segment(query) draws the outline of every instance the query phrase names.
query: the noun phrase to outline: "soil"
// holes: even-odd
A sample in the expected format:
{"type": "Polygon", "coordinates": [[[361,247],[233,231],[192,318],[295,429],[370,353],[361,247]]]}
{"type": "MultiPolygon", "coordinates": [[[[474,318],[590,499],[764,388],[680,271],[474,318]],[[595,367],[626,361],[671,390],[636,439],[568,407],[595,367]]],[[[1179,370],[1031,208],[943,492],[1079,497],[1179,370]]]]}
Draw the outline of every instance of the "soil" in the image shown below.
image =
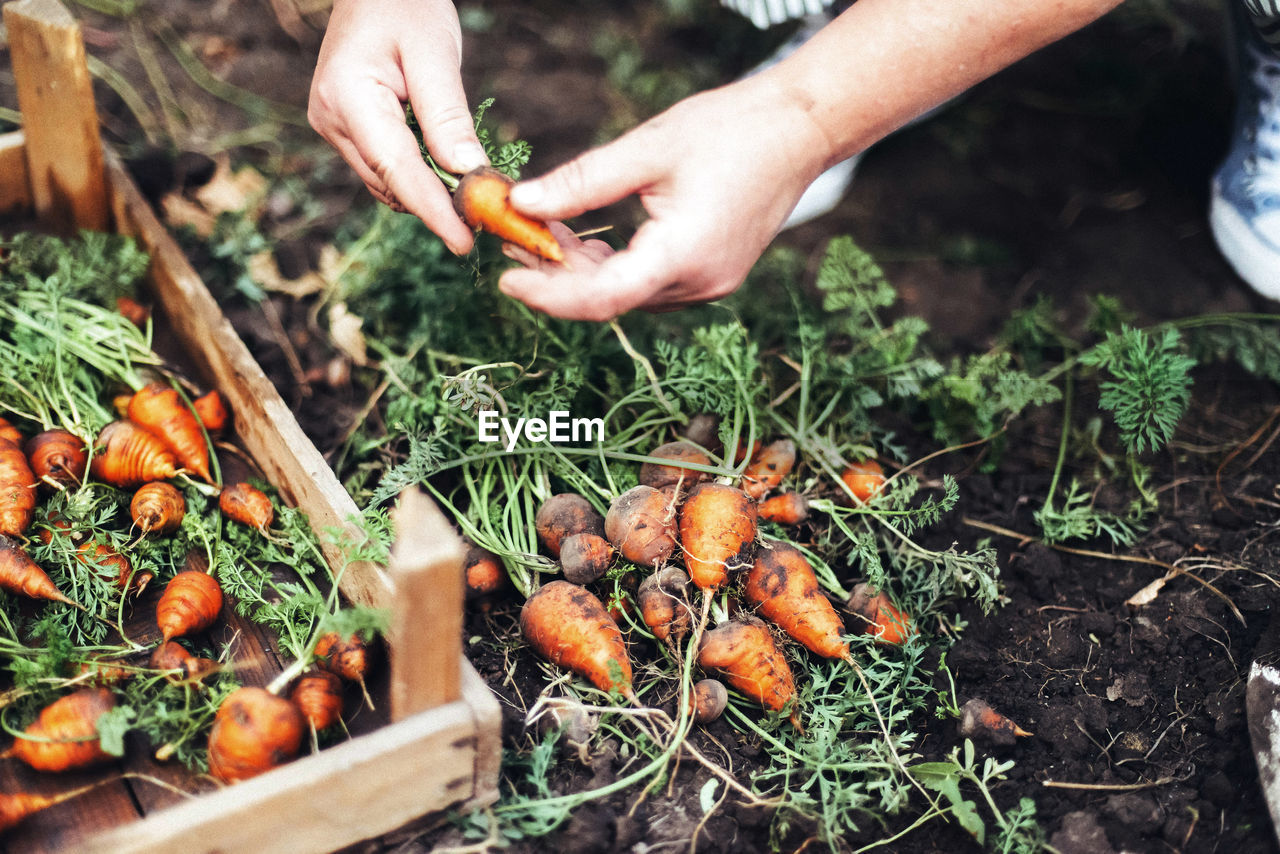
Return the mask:
{"type": "MultiPolygon", "coordinates": [[[[1277,602],[1274,485],[1280,481],[1280,458],[1271,444],[1280,391],[1229,365],[1198,370],[1194,403],[1170,449],[1150,459],[1161,500],[1160,518],[1129,555],[1167,563],[1186,558],[1224,559],[1234,566],[1170,578],[1151,603],[1135,609],[1125,601],[1164,574],[1162,566],[1029,544],[967,524],[965,519],[1031,532],[1032,497],[1045,495],[1055,454],[1051,412],[1018,422],[997,471],[984,473],[973,458],[954,463],[963,491],[960,509],[932,534],[937,544],[970,547],[987,536],[998,546],[1006,601],[995,614],[965,613],[969,626],[948,657],[960,701],[981,697],[1035,735],[1007,744],[982,744],[984,752],[1017,763],[994,793],[1003,809],[1030,795],[1052,847],[1061,852],[1275,852],[1278,848],[1250,750],[1243,701],[1246,677],[1277,602]]],[[[931,119],[892,136],[866,154],[849,195],[835,212],[778,238],[814,256],[833,235],[850,234],[880,260],[901,296],[900,311],[926,318],[939,353],[982,350],[1012,311],[1048,296],[1069,328],[1083,324],[1090,296],[1112,294],[1142,322],[1216,311],[1276,311],[1277,305],[1249,291],[1218,254],[1205,221],[1209,177],[1225,148],[1232,101],[1221,15],[1215,4],[1185,1],[1128,6],[982,84],[931,119]]],[[[682,4],[520,3],[500,0],[462,6],[468,29],[463,70],[474,96],[496,95],[506,133],[530,139],[541,172],[642,117],[641,96],[656,104],[688,85],[715,85],[751,67],[782,35],[753,35],[721,14],[673,15],[682,4]],[[639,63],[623,76],[618,59],[631,46],[639,63]]],[[[810,839],[807,827],[772,838],[769,811],[727,803],[704,821],[698,797],[707,773],[685,762],[668,787],[641,800],[632,791],[583,807],[554,835],[512,846],[516,851],[798,850],[810,839]]],[[[301,108],[319,29],[304,22],[295,39],[261,23],[265,4],[231,0],[208,5],[164,0],[182,37],[233,56],[222,69],[241,86],[301,108]]],[[[323,378],[333,354],[308,324],[306,304],[276,298],[279,327],[255,309],[232,310],[232,318],[323,451],[331,451],[364,397],[339,383],[299,382],[299,377],[323,378]],[[291,365],[279,343],[284,328],[302,364],[291,365]]],[[[296,128],[305,152],[291,169],[325,169],[324,198],[332,210],[290,250],[298,267],[308,267],[348,206],[368,201],[350,175],[296,128]]],[[[512,746],[524,738],[520,704],[543,687],[531,661],[516,656],[514,682],[505,679],[512,662],[486,645],[473,645],[474,664],[505,702],[505,735],[512,746]]],[[[553,788],[569,792],[610,782],[618,774],[618,758],[605,753],[558,765],[553,788]]],[[[962,828],[935,822],[888,847],[901,852],[981,850],[962,828]]],[[[416,851],[464,843],[455,829],[418,825],[355,850],[416,851]]],[[[761,748],[721,722],[695,735],[700,747],[725,749],[745,780],[761,748]]],[[[962,741],[953,719],[922,719],[920,754],[939,759],[962,741]]],[[[142,80],[123,57],[119,23],[92,19],[99,53],[142,80]]],[[[469,614],[468,636],[511,628],[516,610],[509,605],[469,614]]],[[[104,92],[108,132],[136,140],[121,102],[104,92]]],[[[253,125],[221,104],[206,117],[223,133],[253,125]]],[[[844,840],[850,850],[887,836],[909,821],[844,840]]],[[[624,206],[583,224],[627,222],[636,212],[624,206]]],[[[289,168],[290,158],[271,155],[264,162],[289,168]]]]}

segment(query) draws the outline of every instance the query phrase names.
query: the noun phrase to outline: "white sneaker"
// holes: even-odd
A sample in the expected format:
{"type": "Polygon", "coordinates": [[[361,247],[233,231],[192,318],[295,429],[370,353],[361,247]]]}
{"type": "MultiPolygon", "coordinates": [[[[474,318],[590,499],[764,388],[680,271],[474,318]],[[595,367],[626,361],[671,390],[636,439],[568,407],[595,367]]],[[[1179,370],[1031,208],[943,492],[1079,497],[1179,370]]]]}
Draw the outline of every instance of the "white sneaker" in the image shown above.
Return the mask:
{"type": "Polygon", "coordinates": [[[1280,299],[1280,57],[1261,44],[1252,27],[1242,23],[1236,30],[1241,43],[1238,72],[1237,112],[1230,150],[1213,178],[1209,218],[1211,229],[1221,253],[1246,283],[1259,293],[1271,299],[1280,299]]]}

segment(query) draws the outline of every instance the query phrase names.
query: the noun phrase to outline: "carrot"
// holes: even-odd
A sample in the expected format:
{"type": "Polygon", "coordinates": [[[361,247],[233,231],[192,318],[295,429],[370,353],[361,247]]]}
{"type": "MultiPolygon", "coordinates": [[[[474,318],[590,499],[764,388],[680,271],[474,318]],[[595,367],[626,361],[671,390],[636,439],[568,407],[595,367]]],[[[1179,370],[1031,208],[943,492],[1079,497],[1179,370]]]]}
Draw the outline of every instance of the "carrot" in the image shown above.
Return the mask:
{"type": "Polygon", "coordinates": [[[246,482],[239,482],[222,488],[219,497],[219,509],[227,517],[256,529],[265,534],[274,519],[274,509],[270,499],[265,493],[246,482]]]}
{"type": "Polygon", "coordinates": [[[850,660],[849,646],[842,638],[846,631],[843,621],[830,601],[821,591],[815,573],[803,553],[789,543],[775,542],[761,549],[746,578],[744,592],[747,599],[757,605],[760,613],[812,652],[827,658],[850,660]]]}
{"type": "Polygon", "coordinates": [[[719,718],[727,706],[728,698],[727,690],[722,682],[716,679],[707,678],[699,681],[693,685],[690,700],[692,707],[692,712],[695,722],[702,724],[710,723],[719,718]]]}
{"type": "Polygon", "coordinates": [[[569,536],[561,543],[560,560],[563,575],[566,580],[576,584],[584,585],[595,581],[604,576],[608,570],[613,558],[613,548],[605,538],[591,533],[582,533],[569,536]]]}
{"type": "Polygon", "coordinates": [[[12,594],[70,604],[75,604],[58,589],[44,570],[34,562],[20,545],[8,536],[0,535],[0,588],[12,594]]]}
{"type": "Polygon", "coordinates": [[[903,643],[914,631],[909,616],[898,609],[884,591],[878,591],[866,583],[860,583],[854,587],[845,606],[846,611],[862,618],[866,624],[866,633],[875,635],[877,644],[895,645],[903,643]]]}
{"type": "Polygon", "coordinates": [[[514,181],[498,170],[488,166],[475,169],[462,176],[454,192],[454,208],[464,222],[473,228],[487,231],[540,257],[555,262],[562,262],[564,257],[562,248],[545,224],[518,212],[510,205],[509,194],[514,181]]]}
{"type": "Polygon", "coordinates": [[[184,468],[206,481],[212,480],[209,468],[209,455],[207,441],[199,419],[175,388],[158,380],[145,386],[133,395],[128,408],[128,419],[153,433],[171,450],[184,468]]]}
{"type": "Polygon", "coordinates": [[[55,428],[37,434],[26,442],[24,449],[30,468],[36,478],[58,489],[79,485],[83,481],[88,461],[87,450],[84,443],[79,437],[64,429],[55,428]]]}
{"type": "Polygon", "coordinates": [[[116,394],[112,399],[112,410],[116,413],[117,417],[123,419],[127,418],[128,407],[132,397],[131,393],[116,394]]]}
{"type": "Polygon", "coordinates": [[[0,439],[0,534],[16,537],[22,536],[34,517],[37,482],[21,446],[7,439],[0,439]]]}
{"type": "Polygon", "coordinates": [[[149,663],[151,668],[160,671],[167,671],[166,678],[174,682],[197,682],[217,671],[222,667],[217,661],[196,656],[191,653],[177,641],[170,640],[164,642],[153,651],[149,663]]]}
{"type": "Polygon", "coordinates": [[[211,434],[217,434],[225,430],[230,421],[230,415],[224,398],[216,388],[193,400],[192,406],[197,417],[207,432],[211,434]]]}
{"type": "Polygon", "coordinates": [[[464,570],[466,582],[466,598],[471,601],[482,600],[499,592],[507,585],[508,577],[502,564],[497,555],[470,542],[464,558],[464,570]]]}
{"type": "Polygon", "coordinates": [[[693,613],[685,595],[690,579],[684,571],[673,567],[667,567],[657,571],[641,582],[636,596],[640,609],[641,618],[658,640],[665,641],[672,637],[677,643],[688,631],[692,623],[693,613]]]}
{"type": "MultiPolygon", "coordinates": [[[[734,688],[772,711],[784,711],[793,700],[795,692],[794,679],[790,669],[764,623],[754,617],[748,617],[725,623],[703,634],[698,653],[698,663],[703,669],[717,672],[734,688]]],[[[799,721],[794,712],[789,719],[799,729],[799,721]]]]}
{"type": "Polygon", "coordinates": [[[593,505],[583,496],[573,493],[561,493],[552,496],[540,506],[535,517],[535,528],[539,538],[549,553],[557,559],[560,555],[561,543],[565,538],[574,534],[587,533],[604,536],[604,521],[593,505]]]}
{"type": "Polygon", "coordinates": [[[784,477],[790,473],[795,464],[797,451],[794,442],[789,439],[781,439],[757,449],[742,475],[742,488],[748,495],[757,500],[778,486],[784,477]]]}
{"type": "Polygon", "coordinates": [[[112,664],[106,661],[96,659],[88,661],[82,661],[76,671],[76,677],[82,679],[87,684],[103,687],[119,684],[131,678],[135,674],[134,670],[112,664]]]}
{"type": "Polygon", "coordinates": [[[869,459],[864,461],[851,464],[842,471],[841,478],[850,491],[859,501],[864,502],[868,500],[878,493],[885,483],[885,479],[882,468],[876,460],[869,459]]]}
{"type": "Polygon", "coordinates": [[[55,795],[45,795],[21,792],[12,794],[0,792],[0,832],[10,829],[28,817],[40,811],[64,802],[92,790],[96,786],[91,784],[71,791],[62,792],[55,795]]]}
{"type": "Polygon", "coordinates": [[[301,747],[307,724],[302,713],[295,704],[260,687],[241,687],[229,695],[218,709],[208,740],[208,761],[210,773],[222,782],[231,783],[251,778],[286,763],[297,755],[301,747]]]}
{"type": "Polygon", "coordinates": [[[365,679],[370,667],[371,651],[369,645],[358,634],[342,635],[334,630],[319,636],[313,650],[317,664],[320,668],[359,685],[370,708],[375,707],[368,692],[365,679]]]}
{"type": "Polygon", "coordinates": [[[719,483],[700,483],[691,490],[681,509],[679,522],[680,542],[685,555],[685,564],[694,583],[704,590],[717,590],[726,583],[730,571],[751,563],[757,530],[757,506],[743,490],[719,483]]]}
{"type": "Polygon", "coordinates": [[[623,557],[636,564],[654,566],[665,561],[675,549],[677,532],[674,507],[662,493],[650,486],[638,485],[619,496],[611,505],[605,519],[605,533],[608,540],[623,557]]]}
{"type": "Polygon", "coordinates": [[[215,622],[221,611],[223,600],[222,591],[217,581],[209,574],[196,570],[183,570],[170,580],[156,605],[156,621],[165,641],[203,631],[215,622]]]}
{"type": "MultiPolygon", "coordinates": [[[[140,594],[154,577],[153,573],[146,571],[135,574],[128,558],[109,545],[89,540],[76,547],[76,558],[81,564],[90,568],[98,575],[109,579],[122,591],[132,590],[136,594],[140,594]]],[[[50,514],[46,527],[39,528],[37,537],[47,545],[53,541],[55,529],[69,538],[72,526],[66,519],[50,514]]]]}
{"type": "Polygon", "coordinates": [[[90,468],[93,477],[105,483],[122,488],[134,488],[146,482],[169,479],[178,475],[178,460],[161,440],[145,428],[128,420],[120,420],[109,423],[99,434],[90,468]]]}
{"type": "Polygon", "coordinates": [[[0,417],[0,439],[7,439],[20,447],[24,444],[25,438],[21,430],[4,417],[0,417]]]}
{"type": "Polygon", "coordinates": [[[320,670],[304,674],[295,684],[290,694],[290,699],[299,709],[313,731],[321,732],[336,724],[341,718],[343,707],[343,692],[341,680],[331,672],[320,670]]]}
{"type": "Polygon", "coordinates": [[[559,580],[547,583],[528,598],[521,610],[520,623],[522,634],[536,652],[555,664],[577,673],[602,690],[633,697],[631,665],[621,633],[599,599],[583,587],[559,580]]]}
{"type": "Polygon", "coordinates": [[[810,508],[808,500],[802,493],[794,492],[789,492],[772,496],[760,502],[758,514],[761,520],[774,522],[781,525],[794,526],[804,521],[808,516],[810,508]]]}
{"type": "Polygon", "coordinates": [[[118,296],[116,302],[116,307],[119,314],[139,328],[145,328],[147,322],[150,318],[150,310],[135,300],[127,296],[118,296]]]}
{"type": "Polygon", "coordinates": [[[18,758],[35,770],[57,772],[84,768],[113,758],[102,749],[97,728],[99,718],[116,706],[115,697],[107,688],[84,688],[63,697],[45,707],[4,755],[18,758]]]}
{"type": "Polygon", "coordinates": [[[1012,746],[1018,737],[1029,737],[1034,734],[1023,729],[1009,718],[993,709],[986,701],[979,698],[971,698],[961,709],[960,734],[967,738],[982,738],[998,746],[1012,746]]]}
{"type": "Polygon", "coordinates": [[[691,442],[714,453],[718,453],[723,448],[719,436],[720,418],[713,413],[704,412],[693,415],[686,423],[680,433],[682,438],[691,442]]]}
{"type": "Polygon", "coordinates": [[[711,473],[683,467],[677,463],[693,463],[703,465],[710,465],[711,461],[708,455],[699,447],[688,441],[677,441],[664,444],[650,452],[650,456],[672,461],[668,464],[647,462],[642,465],[639,474],[639,483],[659,489],[671,484],[682,484],[687,486],[712,477],[711,473]]]}
{"type": "Polygon", "coordinates": [[[177,530],[185,517],[186,505],[182,492],[172,485],[162,480],[145,484],[136,491],[131,501],[130,508],[132,520],[144,535],[149,533],[166,534],[177,530]]]}

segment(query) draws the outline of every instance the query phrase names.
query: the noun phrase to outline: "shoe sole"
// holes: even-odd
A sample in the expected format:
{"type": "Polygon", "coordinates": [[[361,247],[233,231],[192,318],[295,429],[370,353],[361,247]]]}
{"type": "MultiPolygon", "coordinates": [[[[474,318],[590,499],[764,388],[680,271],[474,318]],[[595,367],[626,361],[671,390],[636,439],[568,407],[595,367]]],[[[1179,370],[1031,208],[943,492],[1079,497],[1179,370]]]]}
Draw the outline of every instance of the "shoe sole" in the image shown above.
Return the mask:
{"type": "Polygon", "coordinates": [[[1253,290],[1270,299],[1280,300],[1280,252],[1256,236],[1245,219],[1215,191],[1211,200],[1209,220],[1212,233],[1222,254],[1236,272],[1253,290]]]}

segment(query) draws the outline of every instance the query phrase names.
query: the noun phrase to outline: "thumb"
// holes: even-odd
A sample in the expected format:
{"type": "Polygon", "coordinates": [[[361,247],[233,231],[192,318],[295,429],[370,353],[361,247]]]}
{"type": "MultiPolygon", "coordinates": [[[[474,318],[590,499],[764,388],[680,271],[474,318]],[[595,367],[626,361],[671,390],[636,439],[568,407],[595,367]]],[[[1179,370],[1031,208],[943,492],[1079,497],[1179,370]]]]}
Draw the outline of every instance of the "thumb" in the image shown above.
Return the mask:
{"type": "Polygon", "coordinates": [[[656,167],[633,140],[636,135],[634,131],[605,146],[591,150],[539,178],[520,182],[513,187],[510,194],[511,204],[522,213],[538,219],[562,220],[612,204],[646,187],[656,174],[656,167]]]}

